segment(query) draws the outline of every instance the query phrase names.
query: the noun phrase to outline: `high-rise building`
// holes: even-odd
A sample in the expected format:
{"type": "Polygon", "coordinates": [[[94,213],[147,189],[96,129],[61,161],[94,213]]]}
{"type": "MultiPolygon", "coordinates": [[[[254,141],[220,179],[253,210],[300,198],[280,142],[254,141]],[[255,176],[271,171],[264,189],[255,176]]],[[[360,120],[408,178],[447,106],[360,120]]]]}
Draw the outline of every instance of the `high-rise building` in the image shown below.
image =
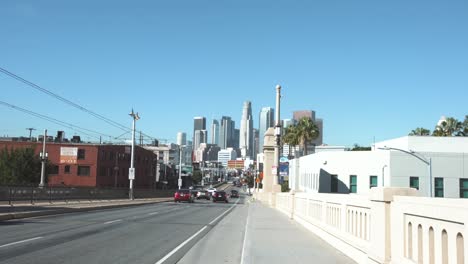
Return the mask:
{"type": "Polygon", "coordinates": [[[245,101],[243,106],[242,117],[240,123],[239,147],[241,151],[242,158],[252,157],[253,153],[253,121],[252,116],[251,101],[245,101]]]}
{"type": "Polygon", "coordinates": [[[257,155],[259,152],[259,130],[257,129],[253,129],[253,136],[254,140],[253,145],[253,149],[252,153],[253,153],[251,158],[252,160],[256,160],[257,155]]]}
{"type": "Polygon", "coordinates": [[[176,143],[180,146],[186,145],[186,133],[184,132],[178,132],[177,135],[177,141],[176,143]]]}
{"type": "Polygon", "coordinates": [[[260,112],[259,121],[259,134],[258,149],[258,153],[263,153],[264,135],[268,128],[273,127],[274,127],[274,109],[270,107],[263,107],[260,112]]]}
{"type": "Polygon", "coordinates": [[[219,147],[219,130],[220,128],[218,120],[214,119],[212,120],[211,129],[211,136],[210,140],[211,144],[218,145],[219,147]]]}
{"type": "Polygon", "coordinates": [[[237,158],[237,154],[235,150],[232,148],[228,148],[226,149],[221,149],[218,153],[218,162],[223,163],[221,164],[225,167],[227,167],[229,159],[230,160],[234,160],[237,158]]]}
{"type": "Polygon", "coordinates": [[[206,130],[206,118],[204,117],[194,117],[194,133],[197,130],[206,130]]]}
{"type": "Polygon", "coordinates": [[[235,123],[231,118],[231,117],[226,116],[222,116],[221,121],[219,133],[219,145],[221,149],[225,149],[229,147],[233,147],[234,139],[234,135],[235,123]]]}
{"type": "MultiPolygon", "coordinates": [[[[234,128],[233,133],[232,143],[232,147],[235,149],[239,149],[240,134],[240,130],[234,128]]],[[[241,154],[237,155],[240,156],[240,155],[241,154]]]]}
{"type": "Polygon", "coordinates": [[[196,151],[199,147],[201,143],[206,143],[207,139],[207,131],[205,130],[196,130],[195,133],[193,145],[193,150],[195,150],[196,151]]]}

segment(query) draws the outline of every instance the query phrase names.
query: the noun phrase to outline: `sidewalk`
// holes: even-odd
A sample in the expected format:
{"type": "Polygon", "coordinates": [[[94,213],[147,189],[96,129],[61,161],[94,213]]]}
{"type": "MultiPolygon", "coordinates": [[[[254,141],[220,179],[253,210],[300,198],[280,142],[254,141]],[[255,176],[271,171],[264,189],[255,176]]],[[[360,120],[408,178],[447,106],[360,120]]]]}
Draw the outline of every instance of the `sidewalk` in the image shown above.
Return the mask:
{"type": "Polygon", "coordinates": [[[293,220],[291,220],[284,214],[257,201],[258,202],[251,202],[248,210],[247,225],[245,235],[245,240],[241,264],[258,263],[270,263],[268,264],[282,263],[357,263],[349,258],[293,220]]]}
{"type": "Polygon", "coordinates": [[[94,201],[87,200],[64,202],[62,201],[53,203],[45,202],[38,202],[33,205],[29,203],[9,205],[0,205],[0,221],[5,220],[16,219],[40,216],[60,214],[72,212],[78,212],[95,210],[100,209],[106,209],[124,207],[141,205],[146,204],[164,202],[173,200],[172,196],[171,197],[159,198],[139,199],[131,200],[126,199],[112,200],[92,200],[94,201]]]}

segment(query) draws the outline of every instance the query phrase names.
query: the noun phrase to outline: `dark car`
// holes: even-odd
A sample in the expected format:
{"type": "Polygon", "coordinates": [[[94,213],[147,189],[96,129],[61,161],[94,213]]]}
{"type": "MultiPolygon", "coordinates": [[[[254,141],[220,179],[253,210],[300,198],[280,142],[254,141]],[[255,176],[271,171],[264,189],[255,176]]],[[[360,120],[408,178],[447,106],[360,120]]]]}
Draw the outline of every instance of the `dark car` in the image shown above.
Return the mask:
{"type": "Polygon", "coordinates": [[[223,202],[228,203],[228,200],[227,195],[225,191],[217,191],[212,194],[212,198],[213,202],[221,201],[225,201],[223,202]]]}
{"type": "Polygon", "coordinates": [[[186,201],[190,203],[193,203],[194,201],[194,199],[192,195],[190,190],[186,189],[179,189],[181,190],[177,190],[174,195],[174,202],[177,202],[186,201]]]}
{"type": "Polygon", "coordinates": [[[239,192],[236,190],[231,190],[231,196],[230,194],[231,198],[239,198],[239,192]]]}

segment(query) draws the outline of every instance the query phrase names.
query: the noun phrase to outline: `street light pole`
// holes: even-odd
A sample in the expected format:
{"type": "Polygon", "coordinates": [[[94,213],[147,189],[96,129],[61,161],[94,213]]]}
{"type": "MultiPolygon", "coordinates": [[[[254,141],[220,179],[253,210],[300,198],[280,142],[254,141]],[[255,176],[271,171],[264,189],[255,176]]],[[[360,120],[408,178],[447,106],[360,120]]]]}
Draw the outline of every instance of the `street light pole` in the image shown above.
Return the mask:
{"type": "Polygon", "coordinates": [[[182,180],[181,176],[182,166],[182,150],[184,146],[182,144],[179,148],[179,171],[178,175],[179,173],[178,184],[178,189],[180,190],[182,186],[182,180]]]}
{"type": "Polygon", "coordinates": [[[384,146],[383,148],[379,148],[379,149],[386,150],[394,150],[398,151],[403,152],[410,155],[415,157],[424,163],[428,166],[429,186],[429,197],[433,197],[432,182],[432,161],[430,157],[428,158],[427,158],[421,155],[423,154],[415,155],[417,154],[413,151],[407,151],[402,149],[384,146]]]}
{"type": "Polygon", "coordinates": [[[133,118],[132,125],[132,136],[131,155],[131,162],[129,170],[129,181],[130,179],[129,188],[129,199],[132,200],[134,199],[133,190],[133,181],[135,178],[134,158],[135,138],[135,126],[136,120],[139,120],[140,118],[138,114],[139,113],[134,113],[133,108],[132,111],[129,115],[133,118]]]}
{"type": "Polygon", "coordinates": [[[276,168],[276,173],[274,181],[274,184],[279,184],[279,175],[280,175],[279,170],[280,148],[281,134],[281,130],[280,109],[281,88],[281,87],[282,86],[278,85],[276,87],[276,103],[275,122],[276,120],[275,131],[276,143],[274,155],[274,165],[276,168]]]}

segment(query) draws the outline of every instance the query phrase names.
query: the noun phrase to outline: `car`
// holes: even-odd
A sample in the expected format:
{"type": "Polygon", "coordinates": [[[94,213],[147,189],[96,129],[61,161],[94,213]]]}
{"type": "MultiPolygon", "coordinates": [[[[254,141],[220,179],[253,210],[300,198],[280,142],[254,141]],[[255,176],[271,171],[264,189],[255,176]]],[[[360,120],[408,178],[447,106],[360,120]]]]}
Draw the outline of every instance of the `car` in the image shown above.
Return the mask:
{"type": "Polygon", "coordinates": [[[201,198],[208,200],[210,200],[210,193],[206,190],[198,190],[196,197],[196,199],[203,199],[201,198]]]}
{"type": "Polygon", "coordinates": [[[225,201],[223,202],[228,203],[228,199],[227,195],[225,191],[217,191],[212,194],[212,198],[213,202],[221,201],[225,201]]]}
{"type": "Polygon", "coordinates": [[[174,202],[178,202],[185,201],[189,203],[193,203],[194,201],[194,199],[189,189],[179,189],[181,190],[177,190],[174,195],[174,202]]]}
{"type": "Polygon", "coordinates": [[[239,192],[236,190],[231,190],[231,192],[230,197],[233,198],[239,198],[239,192]]]}
{"type": "Polygon", "coordinates": [[[212,187],[210,188],[207,189],[207,190],[211,196],[212,194],[214,194],[212,193],[217,191],[217,189],[212,187]]]}

